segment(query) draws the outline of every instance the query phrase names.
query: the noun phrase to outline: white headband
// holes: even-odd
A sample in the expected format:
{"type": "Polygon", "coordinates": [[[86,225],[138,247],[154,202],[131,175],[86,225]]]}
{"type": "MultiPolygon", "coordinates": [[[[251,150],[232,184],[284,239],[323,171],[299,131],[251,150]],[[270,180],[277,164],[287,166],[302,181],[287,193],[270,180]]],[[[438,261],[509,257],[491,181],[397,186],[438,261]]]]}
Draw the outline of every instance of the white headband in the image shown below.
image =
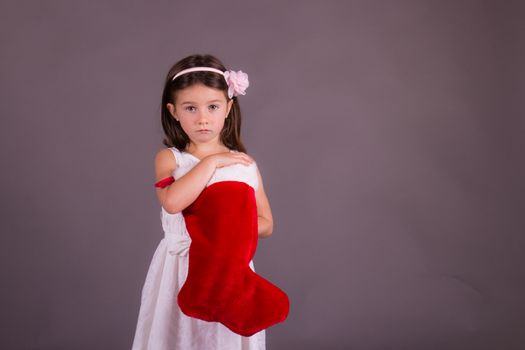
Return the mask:
{"type": "Polygon", "coordinates": [[[215,72],[221,74],[225,79],[228,86],[228,94],[229,98],[240,95],[245,95],[245,91],[249,84],[248,75],[240,70],[236,72],[231,70],[222,71],[218,69],[210,67],[194,67],[182,70],[175,75],[172,79],[173,82],[178,76],[188,73],[198,71],[206,71],[215,72]]]}
{"type": "Polygon", "coordinates": [[[224,72],[218,69],[210,67],[194,67],[186,69],[185,69],[177,73],[172,79],[173,80],[177,78],[179,76],[188,73],[198,71],[209,71],[218,73],[222,75],[224,75],[224,72]]]}

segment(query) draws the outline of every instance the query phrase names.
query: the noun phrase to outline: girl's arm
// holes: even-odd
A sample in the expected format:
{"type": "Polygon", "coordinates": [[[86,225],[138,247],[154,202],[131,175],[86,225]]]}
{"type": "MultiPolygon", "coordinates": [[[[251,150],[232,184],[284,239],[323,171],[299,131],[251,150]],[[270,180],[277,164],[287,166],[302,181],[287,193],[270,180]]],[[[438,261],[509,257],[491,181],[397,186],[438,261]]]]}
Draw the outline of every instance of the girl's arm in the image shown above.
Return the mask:
{"type": "MultiPolygon", "coordinates": [[[[213,174],[216,168],[238,163],[249,165],[253,160],[245,154],[240,152],[235,153],[229,152],[224,152],[205,157],[198,163],[186,174],[165,188],[156,188],[157,195],[161,205],[168,213],[173,214],[181,211],[191,204],[203,190],[213,174]]],[[[176,168],[176,161],[174,156],[169,149],[163,149],[156,154],[155,162],[156,181],[171,176],[176,168]]]]}
{"type": "Polygon", "coordinates": [[[270,236],[273,232],[273,219],[271,210],[269,202],[264,190],[262,178],[258,168],[257,169],[257,174],[259,182],[259,185],[255,195],[256,195],[257,208],[258,218],[258,231],[259,237],[264,238],[270,236]]]}

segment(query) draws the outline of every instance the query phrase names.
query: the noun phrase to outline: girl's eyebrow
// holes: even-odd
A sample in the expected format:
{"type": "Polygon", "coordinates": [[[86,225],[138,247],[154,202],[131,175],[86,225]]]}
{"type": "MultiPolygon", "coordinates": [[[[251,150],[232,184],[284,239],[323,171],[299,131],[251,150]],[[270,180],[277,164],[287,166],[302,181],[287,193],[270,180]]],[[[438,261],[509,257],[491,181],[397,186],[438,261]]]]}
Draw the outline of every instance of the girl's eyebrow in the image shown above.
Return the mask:
{"type": "MultiPolygon", "coordinates": [[[[182,105],[187,104],[197,104],[194,102],[190,101],[186,101],[181,103],[182,105]]],[[[218,102],[222,102],[221,100],[217,99],[213,100],[211,100],[206,103],[218,102]]]]}

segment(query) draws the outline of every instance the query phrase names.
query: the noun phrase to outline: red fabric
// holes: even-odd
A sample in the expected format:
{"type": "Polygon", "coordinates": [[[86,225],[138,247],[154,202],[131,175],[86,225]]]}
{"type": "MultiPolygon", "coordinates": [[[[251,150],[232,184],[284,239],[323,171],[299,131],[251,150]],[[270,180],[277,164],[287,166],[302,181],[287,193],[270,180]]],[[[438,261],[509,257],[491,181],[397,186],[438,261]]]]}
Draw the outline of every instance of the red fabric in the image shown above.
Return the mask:
{"type": "Polygon", "coordinates": [[[155,183],[155,187],[163,188],[169,185],[174,182],[174,178],[175,177],[171,176],[158,181],[158,182],[155,183]]]}
{"type": "Polygon", "coordinates": [[[237,334],[248,336],[285,320],[289,311],[289,300],[286,294],[276,286],[258,275],[250,268],[249,263],[255,254],[258,238],[257,211],[254,189],[244,182],[232,181],[221,181],[206,187],[192,204],[183,211],[187,230],[192,240],[189,250],[189,265],[187,278],[178,295],[178,303],[181,309],[186,315],[208,321],[220,322],[237,334]]]}

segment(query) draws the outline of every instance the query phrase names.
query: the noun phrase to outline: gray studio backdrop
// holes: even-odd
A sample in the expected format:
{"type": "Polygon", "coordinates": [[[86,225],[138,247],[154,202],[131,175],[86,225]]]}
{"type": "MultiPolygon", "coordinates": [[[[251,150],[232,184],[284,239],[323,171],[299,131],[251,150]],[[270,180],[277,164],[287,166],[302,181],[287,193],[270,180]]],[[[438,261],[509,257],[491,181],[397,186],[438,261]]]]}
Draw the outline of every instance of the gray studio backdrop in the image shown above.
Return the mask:
{"type": "Polygon", "coordinates": [[[287,291],[292,304],[288,320],[267,330],[268,349],[522,349],[525,343],[524,185],[523,45],[524,2],[512,1],[20,1],[8,0],[0,4],[1,76],[1,126],[0,130],[2,221],[0,348],[7,349],[130,349],[136,324],[142,286],[154,251],[163,235],[154,188],[154,154],[163,147],[159,111],[162,83],[168,68],[177,60],[193,53],[213,53],[231,69],[248,72],[251,86],[240,100],[244,116],[243,139],[260,166],[275,218],[274,235],[260,241],[255,260],[257,272],[287,291]]]}

